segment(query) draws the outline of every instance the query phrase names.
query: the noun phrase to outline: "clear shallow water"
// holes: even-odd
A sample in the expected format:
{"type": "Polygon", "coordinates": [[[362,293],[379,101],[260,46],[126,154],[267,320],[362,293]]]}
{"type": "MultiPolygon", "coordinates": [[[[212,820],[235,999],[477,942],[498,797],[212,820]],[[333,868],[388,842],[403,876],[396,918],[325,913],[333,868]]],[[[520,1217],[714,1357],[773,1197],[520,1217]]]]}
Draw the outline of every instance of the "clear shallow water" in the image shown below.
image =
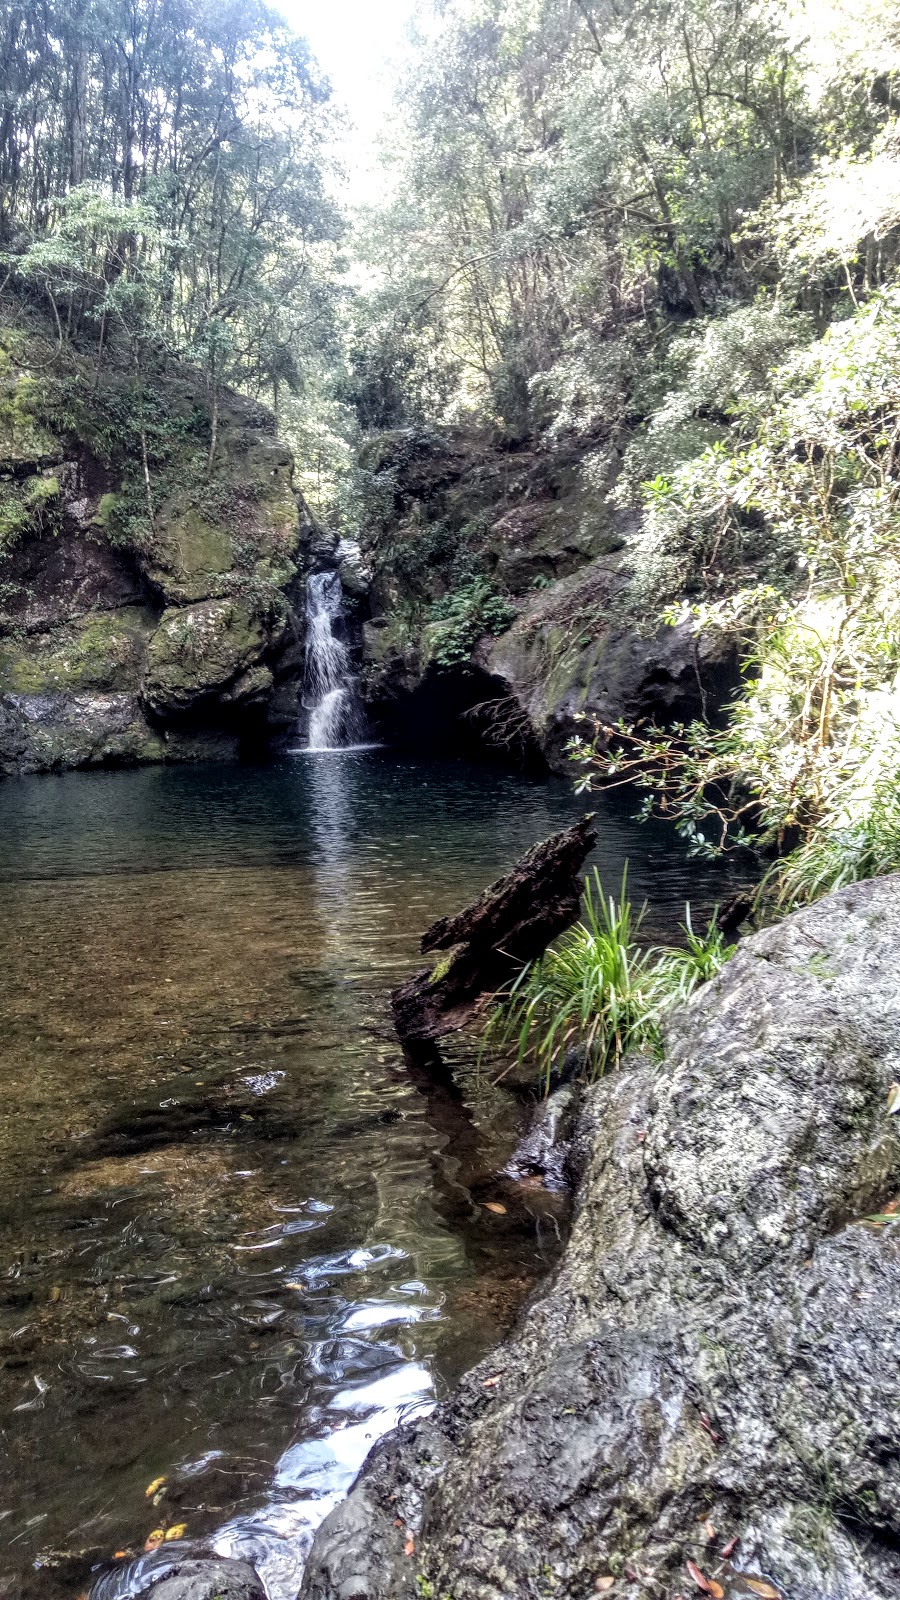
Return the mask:
{"type": "MultiPolygon", "coordinates": [[[[151,1529],[172,1524],[258,1562],[274,1600],[292,1600],[311,1530],[348,1485],[375,1437],[427,1405],[499,1338],[559,1248],[561,1209],[553,1196],[497,1178],[521,1128],[522,1108],[504,1091],[476,1081],[470,1045],[452,1046],[457,1085],[408,1070],[388,1023],[387,990],[418,963],[417,939],[428,922],[459,907],[535,842],[584,809],[562,780],[530,781],[496,768],[410,759],[377,750],[289,760],[268,768],[177,768],[16,780],[0,786],[0,1012],[4,1110],[0,1135],[0,1594],[49,1599],[76,1593],[90,1564],[141,1548],[151,1529]],[[167,1480],[157,1506],[144,1492],[161,1475],[167,1480]]],[[[612,884],[628,855],[633,896],[650,898],[649,934],[673,934],[686,898],[707,906],[723,885],[684,857],[670,834],[631,823],[628,800],[614,795],[600,806],[599,863],[612,884]]],[[[127,1592],[123,1558],[106,1592],[127,1592]]]]}

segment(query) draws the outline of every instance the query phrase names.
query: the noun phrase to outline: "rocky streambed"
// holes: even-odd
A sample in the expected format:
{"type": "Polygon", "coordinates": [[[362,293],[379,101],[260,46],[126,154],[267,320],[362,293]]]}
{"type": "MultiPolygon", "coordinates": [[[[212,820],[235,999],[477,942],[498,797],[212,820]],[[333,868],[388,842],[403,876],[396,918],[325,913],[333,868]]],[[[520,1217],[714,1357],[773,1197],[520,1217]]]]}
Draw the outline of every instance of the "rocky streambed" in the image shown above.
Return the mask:
{"type": "Polygon", "coordinates": [[[900,879],[894,877],[846,889],[746,941],[723,973],[671,1021],[661,1064],[639,1061],[588,1092],[575,1140],[582,1168],[573,1233],[561,1265],[507,1342],[468,1374],[450,1401],[378,1444],[348,1498],[323,1522],[306,1569],[303,1600],[395,1600],[416,1595],[478,1600],[613,1593],[631,1600],[692,1594],[786,1600],[889,1600],[900,1587],[900,1223],[890,1220],[900,1181],[900,1126],[889,1110],[900,1067],[900,879]]]}

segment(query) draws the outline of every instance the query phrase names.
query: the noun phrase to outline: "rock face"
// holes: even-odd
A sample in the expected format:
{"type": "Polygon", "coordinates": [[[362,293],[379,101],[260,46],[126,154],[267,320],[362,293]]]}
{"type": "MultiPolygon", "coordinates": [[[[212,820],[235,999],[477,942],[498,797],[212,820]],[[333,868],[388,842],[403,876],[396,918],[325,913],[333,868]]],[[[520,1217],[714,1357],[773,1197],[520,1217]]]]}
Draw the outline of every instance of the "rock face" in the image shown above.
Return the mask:
{"type": "Polygon", "coordinates": [[[243,739],[258,742],[295,721],[302,656],[294,607],[305,571],[324,541],[293,489],[293,458],[275,436],[273,419],[263,408],[235,394],[222,396],[216,457],[208,470],[208,426],[202,382],[186,370],[162,370],[155,379],[151,516],[135,441],[128,432],[133,400],[126,373],[112,361],[100,378],[86,358],[39,386],[29,370],[21,332],[6,351],[0,334],[0,775],[56,768],[233,755],[243,739]]]}
{"type": "Polygon", "coordinates": [[[726,1600],[778,1595],[787,1600],[888,1600],[900,1591],[900,1222],[873,1222],[900,1190],[900,1118],[888,1114],[890,1088],[900,1075],[900,877],[847,888],[746,941],[724,971],[671,1020],[661,1065],[638,1061],[589,1092],[578,1133],[584,1161],[574,1231],[556,1278],[503,1347],[466,1377],[452,1400],[377,1446],[350,1497],[322,1524],[301,1591],[306,1600],[390,1600],[426,1594],[470,1600],[580,1599],[600,1591],[633,1600],[699,1593],[689,1560],[726,1600]]]}
{"type": "Polygon", "coordinates": [[[615,603],[627,580],[627,552],[598,560],[528,603],[510,629],[498,638],[481,641],[475,663],[526,718],[551,767],[566,768],[565,745],[573,735],[584,730],[582,715],[605,724],[649,718],[663,725],[713,714],[737,689],[741,678],[735,640],[712,632],[697,634],[688,622],[645,629],[617,618],[615,603]]]}
{"type": "Polygon", "coordinates": [[[627,601],[630,543],[639,527],[637,512],[611,504],[615,451],[600,482],[594,482],[590,456],[558,441],[552,448],[523,445],[502,451],[481,437],[431,437],[406,433],[370,441],[362,461],[370,470],[370,523],[364,543],[372,574],[363,638],[363,669],[370,712],[394,740],[416,742],[453,736],[526,759],[537,750],[552,768],[565,769],[564,745],[585,726],[576,719],[686,721],[717,709],[739,686],[737,646],[721,635],[696,635],[690,626],[639,626],[627,601]],[[470,658],[449,671],[435,660],[435,645],[447,627],[433,618],[448,595],[464,596],[476,572],[482,585],[514,602],[519,615],[506,632],[481,637],[470,658]]]}

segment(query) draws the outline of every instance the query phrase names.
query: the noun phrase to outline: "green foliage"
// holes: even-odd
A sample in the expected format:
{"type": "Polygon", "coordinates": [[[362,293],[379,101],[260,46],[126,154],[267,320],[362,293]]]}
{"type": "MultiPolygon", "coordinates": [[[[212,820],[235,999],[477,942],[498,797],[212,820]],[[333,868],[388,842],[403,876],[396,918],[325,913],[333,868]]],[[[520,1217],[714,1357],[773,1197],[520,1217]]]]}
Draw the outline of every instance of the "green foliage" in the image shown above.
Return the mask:
{"type": "Polygon", "coordinates": [[[30,533],[40,533],[57,528],[60,488],[58,478],[52,475],[35,475],[22,480],[0,481],[0,551],[11,548],[30,533]]]}
{"type": "Polygon", "coordinates": [[[664,950],[642,947],[638,938],[644,911],[635,914],[628,899],[626,868],[618,898],[605,894],[597,870],[585,883],[584,918],[552,945],[539,960],[524,969],[487,1022],[485,1043],[500,1048],[515,1046],[519,1062],[533,1061],[546,1090],[569,1051],[578,1055],[592,1080],[619,1066],[626,1053],[657,1047],[661,1021],[667,1011],[689,998],[697,986],[717,973],[733,952],[714,926],[704,937],[694,932],[688,906],[685,925],[686,949],[664,950]]]}
{"type": "Polygon", "coordinates": [[[900,791],[893,787],[876,795],[862,816],[813,831],[803,843],[772,867],[763,884],[763,895],[770,898],[778,910],[789,910],[852,882],[900,871],[900,791]]]}
{"type": "Polygon", "coordinates": [[[707,982],[719,972],[734,952],[736,946],[728,943],[712,917],[705,934],[697,933],[693,926],[690,905],[686,905],[685,921],[681,928],[685,942],[684,947],[659,951],[655,974],[658,1003],[663,1011],[686,1001],[700,984],[707,982]]]}
{"type": "Polygon", "coordinates": [[[129,362],[151,428],[153,373],[173,356],[203,368],[208,392],[207,447],[214,459],[221,387],[234,384],[278,402],[281,390],[323,389],[322,369],[336,365],[340,218],[326,191],[327,148],[334,134],[327,93],[304,44],[262,0],[238,7],[185,7],[177,0],[133,7],[121,0],[52,0],[34,15],[0,6],[0,41],[7,120],[0,150],[0,275],[7,293],[45,310],[54,320],[61,366],[68,348],[93,343],[98,364],[129,362]]]}
{"type": "Polygon", "coordinates": [[[477,577],[433,603],[429,612],[429,650],[430,658],[441,670],[465,666],[478,639],[486,634],[496,635],[504,632],[516,615],[516,608],[507,598],[497,592],[486,578],[477,577]]]}
{"type": "Polygon", "coordinates": [[[900,288],[891,285],[772,370],[769,405],[741,409],[730,439],[645,489],[645,528],[637,543],[640,593],[655,581],[658,592],[699,591],[706,598],[675,608],[674,617],[697,628],[727,627],[743,639],[748,680],[724,727],[604,730],[601,743],[578,743],[572,754],[601,781],[634,775],[700,850],[750,843],[793,853],[766,881],[776,902],[793,903],[850,878],[892,869],[900,751],[900,307],[900,288]]]}

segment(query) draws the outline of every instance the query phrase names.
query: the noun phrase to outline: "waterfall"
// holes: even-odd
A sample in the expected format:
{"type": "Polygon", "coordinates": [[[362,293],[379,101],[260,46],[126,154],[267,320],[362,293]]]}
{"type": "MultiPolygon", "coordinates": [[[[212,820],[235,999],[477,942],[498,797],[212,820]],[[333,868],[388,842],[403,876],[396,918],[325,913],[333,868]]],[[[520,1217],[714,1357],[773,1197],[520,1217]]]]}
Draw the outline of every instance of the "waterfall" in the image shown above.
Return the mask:
{"type": "Polygon", "coordinates": [[[309,714],[307,747],[311,752],[349,747],[365,735],[365,722],[354,679],[348,646],[341,635],[342,605],[342,589],[339,572],[332,570],[312,574],[307,581],[305,665],[302,701],[309,714]]]}

